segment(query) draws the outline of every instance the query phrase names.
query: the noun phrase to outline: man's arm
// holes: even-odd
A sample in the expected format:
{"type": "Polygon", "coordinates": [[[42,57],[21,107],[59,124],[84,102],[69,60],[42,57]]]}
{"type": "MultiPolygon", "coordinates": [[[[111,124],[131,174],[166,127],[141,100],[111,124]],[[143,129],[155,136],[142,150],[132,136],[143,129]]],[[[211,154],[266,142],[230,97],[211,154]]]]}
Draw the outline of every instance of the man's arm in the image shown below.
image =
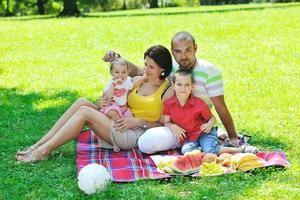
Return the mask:
{"type": "Polygon", "coordinates": [[[129,76],[131,77],[138,76],[142,76],[144,73],[144,69],[140,68],[134,64],[129,61],[126,60],[127,64],[128,64],[129,72],[129,76]]]}
{"type": "MultiPolygon", "coordinates": [[[[129,70],[129,76],[133,77],[136,76],[142,76],[144,73],[144,69],[142,68],[140,68],[136,65],[125,59],[128,64],[129,70]]],[[[115,60],[117,58],[122,57],[118,53],[112,50],[110,50],[104,55],[103,60],[106,62],[111,62],[115,60]]]]}
{"type": "Polygon", "coordinates": [[[238,138],[235,129],[233,121],[230,113],[224,100],[224,96],[222,94],[221,96],[211,97],[213,103],[216,111],[218,114],[227,132],[230,139],[230,140],[234,146],[238,146],[238,138]]]}

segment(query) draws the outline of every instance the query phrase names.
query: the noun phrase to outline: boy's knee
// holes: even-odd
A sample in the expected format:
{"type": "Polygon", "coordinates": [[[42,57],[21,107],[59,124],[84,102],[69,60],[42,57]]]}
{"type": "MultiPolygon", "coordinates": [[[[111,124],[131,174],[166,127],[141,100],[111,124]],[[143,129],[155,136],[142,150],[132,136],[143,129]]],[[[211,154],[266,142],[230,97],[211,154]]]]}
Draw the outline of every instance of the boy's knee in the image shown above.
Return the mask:
{"type": "Polygon", "coordinates": [[[210,133],[206,135],[202,135],[200,139],[200,144],[203,152],[205,153],[209,153],[218,154],[220,149],[220,146],[219,141],[216,134],[216,129],[213,129],[210,133]]]}
{"type": "Polygon", "coordinates": [[[220,145],[205,145],[202,147],[202,151],[205,153],[208,153],[219,154],[220,147],[218,146],[220,145]]]}

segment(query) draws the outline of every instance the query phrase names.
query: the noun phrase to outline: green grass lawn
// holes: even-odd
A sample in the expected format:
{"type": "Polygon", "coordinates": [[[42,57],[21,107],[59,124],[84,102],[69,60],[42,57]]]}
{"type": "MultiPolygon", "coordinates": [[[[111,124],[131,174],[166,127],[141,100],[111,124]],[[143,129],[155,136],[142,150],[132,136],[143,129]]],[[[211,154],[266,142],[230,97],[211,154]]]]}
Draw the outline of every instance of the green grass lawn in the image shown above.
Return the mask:
{"type": "MultiPolygon", "coordinates": [[[[228,9],[229,11],[184,13],[187,8],[172,9],[171,14],[165,15],[126,16],[123,11],[124,16],[69,18],[0,18],[0,175],[0,199],[176,199],[300,199],[299,181],[300,177],[300,78],[300,8],[299,4],[281,4],[286,6],[272,8],[267,4],[265,9],[236,10],[243,6],[203,7],[198,10],[228,9]],[[150,45],[161,44],[169,47],[171,38],[174,33],[182,30],[193,32],[199,46],[198,56],[217,64],[223,73],[225,85],[226,101],[233,117],[237,130],[252,135],[252,143],[264,151],[283,150],[292,164],[292,168],[286,169],[276,168],[260,169],[253,172],[213,177],[194,178],[178,177],[167,180],[148,180],[125,184],[111,184],[105,192],[89,197],[82,193],[77,187],[74,142],[69,143],[53,152],[48,160],[34,164],[18,164],[14,157],[16,151],[33,143],[46,133],[63,112],[79,97],[85,97],[95,102],[109,77],[108,66],[100,59],[108,49],[116,49],[122,56],[142,66],[144,52],[150,45]]],[[[132,15],[133,11],[127,11],[132,15]]]]}

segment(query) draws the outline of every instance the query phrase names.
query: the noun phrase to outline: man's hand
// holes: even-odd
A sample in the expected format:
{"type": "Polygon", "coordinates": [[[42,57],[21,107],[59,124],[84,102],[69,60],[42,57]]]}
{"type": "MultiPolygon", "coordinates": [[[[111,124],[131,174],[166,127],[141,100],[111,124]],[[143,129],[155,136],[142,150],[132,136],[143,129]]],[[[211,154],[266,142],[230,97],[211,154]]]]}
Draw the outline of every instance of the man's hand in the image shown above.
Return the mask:
{"type": "Polygon", "coordinates": [[[239,146],[239,143],[240,141],[238,137],[233,137],[235,138],[228,138],[228,141],[232,146],[237,147],[239,146]]]}
{"type": "Polygon", "coordinates": [[[171,124],[173,125],[170,125],[170,128],[175,135],[178,140],[179,141],[184,140],[184,139],[186,136],[186,130],[182,128],[175,124],[171,124]]]}
{"type": "Polygon", "coordinates": [[[115,59],[121,57],[119,56],[121,55],[116,52],[112,50],[110,50],[107,52],[106,53],[103,58],[103,61],[107,62],[111,62],[115,60],[115,59]]]}

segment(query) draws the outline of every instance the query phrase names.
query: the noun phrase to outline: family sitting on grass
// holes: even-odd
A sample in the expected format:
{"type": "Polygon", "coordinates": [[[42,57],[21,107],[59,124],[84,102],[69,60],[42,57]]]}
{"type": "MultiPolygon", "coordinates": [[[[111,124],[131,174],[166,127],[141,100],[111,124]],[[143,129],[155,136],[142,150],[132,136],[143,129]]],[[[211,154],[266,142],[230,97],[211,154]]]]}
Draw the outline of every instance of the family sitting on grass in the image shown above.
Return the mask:
{"type": "Polygon", "coordinates": [[[207,61],[196,58],[197,45],[193,36],[187,32],[179,32],[172,38],[171,49],[175,61],[172,62],[172,57],[168,49],[160,45],[150,47],[144,54],[144,69],[140,68],[129,62],[125,62],[117,52],[110,51],[102,58],[107,62],[111,62],[110,72],[113,78],[104,89],[104,95],[98,106],[85,99],[79,99],[63,114],[46,135],[37,142],[24,150],[16,152],[16,159],[20,162],[25,163],[43,160],[55,149],[77,137],[84,125],[88,125],[98,137],[103,146],[111,148],[115,151],[126,150],[138,146],[142,152],[150,154],[160,151],[181,147],[183,153],[198,149],[206,153],[220,154],[226,152],[232,153],[239,152],[257,153],[257,148],[249,145],[240,146],[232,118],[224,100],[224,93],[221,73],[216,67],[207,61]],[[218,128],[214,127],[216,119],[209,110],[214,106],[228,134],[226,145],[220,145],[218,138],[218,128]],[[129,74],[132,78],[128,78],[129,74]]]}

